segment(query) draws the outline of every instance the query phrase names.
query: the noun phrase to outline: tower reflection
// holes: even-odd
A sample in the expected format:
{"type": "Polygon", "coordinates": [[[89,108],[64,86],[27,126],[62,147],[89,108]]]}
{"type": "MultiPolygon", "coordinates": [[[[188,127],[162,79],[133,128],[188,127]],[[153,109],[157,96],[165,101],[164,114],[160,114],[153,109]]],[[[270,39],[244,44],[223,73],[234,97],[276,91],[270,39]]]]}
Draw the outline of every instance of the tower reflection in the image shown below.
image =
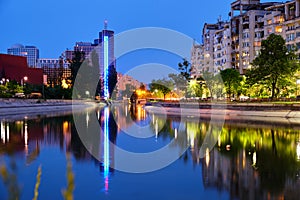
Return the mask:
{"type": "Polygon", "coordinates": [[[114,168],[114,146],[109,144],[115,144],[116,141],[117,129],[116,123],[111,115],[111,111],[109,107],[105,107],[100,111],[101,113],[99,117],[99,122],[101,127],[100,136],[100,154],[99,158],[101,159],[100,162],[100,170],[103,174],[104,182],[104,191],[108,193],[109,185],[109,179],[112,172],[113,174],[114,168]]]}

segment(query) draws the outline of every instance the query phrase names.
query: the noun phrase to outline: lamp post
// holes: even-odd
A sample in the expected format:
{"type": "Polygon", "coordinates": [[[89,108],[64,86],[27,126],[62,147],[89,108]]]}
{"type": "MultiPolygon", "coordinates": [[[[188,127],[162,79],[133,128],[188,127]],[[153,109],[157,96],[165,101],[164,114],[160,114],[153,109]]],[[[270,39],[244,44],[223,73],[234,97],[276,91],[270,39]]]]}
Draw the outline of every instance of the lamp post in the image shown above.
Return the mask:
{"type": "Polygon", "coordinates": [[[26,81],[29,79],[27,78],[29,77],[25,76],[21,79],[21,85],[24,86],[26,81]]]}

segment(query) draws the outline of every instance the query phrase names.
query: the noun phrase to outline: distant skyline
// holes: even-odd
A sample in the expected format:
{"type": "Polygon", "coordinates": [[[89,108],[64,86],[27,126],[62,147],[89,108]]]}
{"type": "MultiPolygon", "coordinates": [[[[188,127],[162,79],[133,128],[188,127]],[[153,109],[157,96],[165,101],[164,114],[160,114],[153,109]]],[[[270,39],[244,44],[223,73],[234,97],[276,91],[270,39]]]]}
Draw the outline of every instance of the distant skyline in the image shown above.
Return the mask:
{"type": "MultiPolygon", "coordinates": [[[[234,0],[214,0],[210,1],[190,0],[181,1],[163,0],[125,0],[127,1],[115,0],[104,1],[98,0],[89,0],[85,1],[77,0],[55,0],[49,1],[29,0],[25,1],[13,0],[0,0],[1,37],[0,48],[0,53],[7,53],[7,49],[13,45],[19,43],[25,45],[33,45],[40,49],[40,58],[57,58],[64,51],[68,48],[73,49],[75,42],[81,41],[93,42],[94,39],[98,37],[98,33],[104,28],[104,20],[108,19],[108,29],[114,30],[116,35],[117,34],[127,30],[144,27],[160,27],[174,30],[183,33],[201,43],[202,28],[204,23],[215,23],[220,15],[223,20],[229,20],[230,3],[234,0]]],[[[175,66],[180,60],[170,60],[163,64],[175,66]]],[[[122,70],[122,66],[121,71],[126,73],[127,68],[122,70]]],[[[269,2],[269,0],[263,0],[260,2],[269,2]]],[[[144,64],[145,60],[137,63],[144,64]]],[[[128,64],[117,63],[124,66],[128,64]]]]}

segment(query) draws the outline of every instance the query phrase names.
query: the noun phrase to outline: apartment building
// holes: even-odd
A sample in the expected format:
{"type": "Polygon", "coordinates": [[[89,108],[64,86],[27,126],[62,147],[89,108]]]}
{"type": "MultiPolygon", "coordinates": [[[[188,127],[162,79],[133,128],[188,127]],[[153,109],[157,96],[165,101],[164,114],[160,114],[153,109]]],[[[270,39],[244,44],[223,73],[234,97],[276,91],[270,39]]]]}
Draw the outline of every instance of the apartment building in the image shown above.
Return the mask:
{"type": "Polygon", "coordinates": [[[204,46],[200,44],[196,44],[194,41],[191,51],[191,77],[195,79],[196,78],[198,77],[202,70],[204,66],[204,56],[203,49],[204,51],[204,46]]]}
{"type": "Polygon", "coordinates": [[[214,63],[213,72],[216,73],[227,68],[231,68],[231,45],[230,28],[229,23],[224,23],[224,24],[220,29],[215,31],[214,37],[213,48],[214,53],[213,54],[214,63]]]}
{"type": "Polygon", "coordinates": [[[290,49],[297,47],[297,53],[300,54],[300,0],[288,1],[284,3],[280,2],[269,2],[261,3],[260,0],[237,0],[231,3],[230,20],[229,22],[223,22],[220,20],[215,24],[211,24],[205,23],[202,30],[202,39],[203,45],[197,46],[193,45],[191,52],[192,63],[196,68],[191,76],[196,77],[200,76],[203,71],[208,71],[213,73],[217,73],[221,70],[228,68],[234,68],[238,70],[240,74],[245,74],[248,69],[251,68],[251,63],[260,52],[262,40],[267,38],[272,33],[281,35],[286,41],[287,48],[290,49]],[[199,59],[196,56],[202,47],[201,55],[197,55],[200,59],[202,64],[197,63],[195,59],[199,59]]]}

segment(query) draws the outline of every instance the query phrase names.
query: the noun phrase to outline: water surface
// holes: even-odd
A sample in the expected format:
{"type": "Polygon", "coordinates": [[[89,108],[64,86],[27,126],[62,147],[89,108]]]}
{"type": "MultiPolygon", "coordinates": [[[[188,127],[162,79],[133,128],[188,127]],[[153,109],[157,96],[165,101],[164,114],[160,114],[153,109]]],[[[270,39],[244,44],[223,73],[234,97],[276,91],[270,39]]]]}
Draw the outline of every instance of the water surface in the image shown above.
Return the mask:
{"type": "Polygon", "coordinates": [[[60,116],[46,117],[39,116],[30,118],[27,117],[13,120],[2,120],[0,132],[0,164],[1,168],[0,191],[0,199],[32,199],[34,195],[34,190],[39,165],[42,169],[39,193],[39,199],[63,199],[62,191],[66,189],[68,184],[67,173],[67,163],[71,164],[75,188],[72,193],[75,199],[244,199],[298,199],[300,195],[300,134],[299,127],[291,126],[280,127],[271,125],[226,122],[221,129],[214,129],[214,125],[207,121],[198,121],[193,118],[167,117],[145,112],[142,107],[131,107],[127,105],[121,105],[115,107],[85,111],[79,114],[82,124],[87,128],[85,133],[89,139],[83,143],[74,123],[73,116],[68,114],[60,116]],[[170,148],[175,151],[183,151],[183,155],[171,165],[156,171],[147,173],[127,173],[113,169],[116,162],[114,144],[125,150],[138,153],[145,153],[160,149],[174,140],[174,143],[170,148]],[[211,151],[205,151],[204,159],[200,150],[207,132],[212,133],[217,142],[211,151]],[[96,118],[101,131],[97,133],[92,133],[95,128],[90,121],[96,118]],[[127,133],[133,131],[142,136],[147,134],[147,138],[138,138],[127,133]]]}

